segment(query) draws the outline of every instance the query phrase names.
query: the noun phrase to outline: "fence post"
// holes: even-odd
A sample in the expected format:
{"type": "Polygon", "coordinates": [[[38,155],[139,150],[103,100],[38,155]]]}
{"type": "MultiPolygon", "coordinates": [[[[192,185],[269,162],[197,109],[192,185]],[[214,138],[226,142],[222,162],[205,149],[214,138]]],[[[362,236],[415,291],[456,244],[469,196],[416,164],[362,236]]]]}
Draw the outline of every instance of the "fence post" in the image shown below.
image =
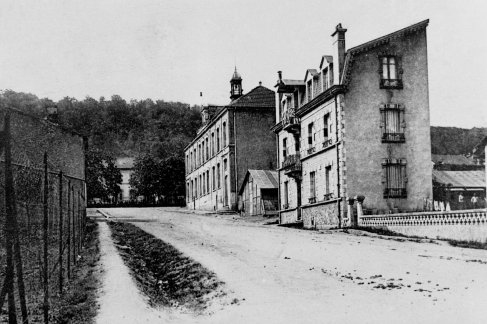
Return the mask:
{"type": "Polygon", "coordinates": [[[16,309],[15,305],[14,288],[14,275],[13,252],[13,238],[14,234],[13,221],[13,207],[15,203],[13,195],[14,190],[12,168],[11,162],[10,121],[10,112],[7,110],[5,117],[4,124],[5,144],[4,142],[5,152],[5,201],[6,209],[5,232],[7,262],[5,279],[0,302],[0,306],[3,306],[3,302],[6,295],[8,295],[8,316],[9,324],[17,323],[16,309]]]}
{"type": "Polygon", "coordinates": [[[73,184],[72,191],[72,249],[73,247],[72,256],[72,264],[74,265],[76,262],[76,241],[75,214],[75,209],[74,211],[75,203],[74,186],[73,184]]]}
{"type": "Polygon", "coordinates": [[[67,275],[69,281],[71,278],[71,268],[70,264],[71,260],[71,244],[70,246],[71,238],[71,180],[68,180],[68,186],[67,190],[68,196],[68,200],[67,221],[67,227],[68,231],[67,236],[67,275]]]}
{"type": "Polygon", "coordinates": [[[59,176],[59,254],[58,263],[60,268],[59,271],[59,293],[62,294],[63,288],[63,173],[64,172],[60,171],[59,176]]]}
{"type": "Polygon", "coordinates": [[[43,224],[44,256],[44,264],[43,273],[44,295],[44,306],[43,304],[44,312],[44,323],[49,323],[49,297],[48,274],[48,193],[49,188],[48,185],[48,156],[46,151],[44,154],[44,183],[43,204],[44,220],[43,224]]]}

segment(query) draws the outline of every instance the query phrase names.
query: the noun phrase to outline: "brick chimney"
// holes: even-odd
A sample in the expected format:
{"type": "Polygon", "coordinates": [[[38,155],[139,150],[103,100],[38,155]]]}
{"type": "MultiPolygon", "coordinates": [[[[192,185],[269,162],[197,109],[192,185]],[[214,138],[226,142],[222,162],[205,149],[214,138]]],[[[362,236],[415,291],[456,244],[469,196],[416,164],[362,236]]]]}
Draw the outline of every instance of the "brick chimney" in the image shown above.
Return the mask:
{"type": "Polygon", "coordinates": [[[334,50],[333,57],[337,60],[334,66],[334,84],[339,84],[342,76],[344,64],[346,48],[345,43],[345,33],[348,30],[342,27],[340,22],[336,27],[334,32],[331,36],[333,37],[333,46],[334,50]]]}

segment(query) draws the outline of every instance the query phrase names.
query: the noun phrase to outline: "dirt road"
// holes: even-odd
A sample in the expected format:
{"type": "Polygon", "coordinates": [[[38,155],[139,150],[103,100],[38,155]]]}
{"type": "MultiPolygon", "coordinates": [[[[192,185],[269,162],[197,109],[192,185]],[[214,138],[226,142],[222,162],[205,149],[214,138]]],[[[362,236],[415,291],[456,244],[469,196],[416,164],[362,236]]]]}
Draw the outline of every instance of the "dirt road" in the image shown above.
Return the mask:
{"type": "MultiPolygon", "coordinates": [[[[473,323],[485,323],[487,316],[487,251],[451,247],[445,244],[402,242],[374,237],[358,236],[334,231],[316,232],[262,225],[234,220],[227,216],[201,215],[183,213],[174,208],[132,209],[106,209],[114,217],[135,220],[134,224],[170,244],[216,273],[226,284],[228,291],[240,302],[215,310],[211,315],[195,317],[190,320],[196,323],[473,323]]],[[[179,319],[173,315],[172,323],[188,322],[187,316],[179,319]]]]}

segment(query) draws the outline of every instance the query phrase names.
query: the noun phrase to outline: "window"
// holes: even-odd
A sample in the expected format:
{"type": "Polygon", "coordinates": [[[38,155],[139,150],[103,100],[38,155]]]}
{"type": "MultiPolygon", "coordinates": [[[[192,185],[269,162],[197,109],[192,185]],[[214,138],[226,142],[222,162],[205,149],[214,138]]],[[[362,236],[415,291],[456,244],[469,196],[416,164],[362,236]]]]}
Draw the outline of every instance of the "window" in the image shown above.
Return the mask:
{"type": "Polygon", "coordinates": [[[407,198],[406,182],[407,184],[406,167],[406,161],[403,159],[384,159],[382,163],[383,171],[383,179],[382,179],[384,186],[384,198],[407,198]]]}
{"type": "Polygon", "coordinates": [[[327,68],[322,71],[322,77],[323,91],[324,91],[329,88],[329,79],[328,70],[327,68]]]}
{"type": "Polygon", "coordinates": [[[325,166],[325,191],[324,200],[328,200],[332,198],[332,194],[330,188],[330,180],[331,170],[331,166],[327,166],[326,168],[325,166]]]}
{"type": "Polygon", "coordinates": [[[198,166],[202,164],[201,153],[201,144],[199,144],[198,147],[198,166]]]}
{"type": "Polygon", "coordinates": [[[311,146],[313,145],[313,124],[312,122],[308,124],[308,145],[311,146]]]}
{"type": "Polygon", "coordinates": [[[220,163],[218,163],[217,166],[217,181],[218,189],[222,188],[221,187],[221,176],[220,167],[220,163]]]}
{"type": "Polygon", "coordinates": [[[193,170],[196,169],[196,161],[197,157],[196,156],[197,154],[196,147],[194,148],[193,161],[193,170]]]}
{"type": "Polygon", "coordinates": [[[194,189],[195,195],[194,193],[195,198],[198,197],[198,180],[199,179],[195,178],[194,183],[194,189]]]}
{"type": "Polygon", "coordinates": [[[282,149],[283,159],[284,161],[287,157],[287,138],[283,138],[282,145],[282,149]]]}
{"type": "Polygon", "coordinates": [[[222,129],[223,142],[222,140],[223,146],[224,147],[226,147],[227,143],[226,140],[227,140],[226,136],[227,138],[227,131],[226,124],[224,121],[222,129]]]}
{"type": "Polygon", "coordinates": [[[308,102],[311,101],[312,97],[312,80],[309,80],[307,84],[307,98],[308,102]]]}
{"type": "Polygon", "coordinates": [[[212,170],[212,190],[215,190],[216,188],[216,181],[215,168],[213,165],[212,170]]]}
{"type": "Polygon", "coordinates": [[[224,169],[222,170],[226,171],[227,169],[227,159],[224,159],[224,169]]]}
{"type": "Polygon", "coordinates": [[[209,140],[207,136],[206,141],[206,160],[209,160],[209,140]]]}
{"type": "Polygon", "coordinates": [[[207,191],[205,192],[210,193],[210,177],[209,170],[206,171],[207,185],[207,189],[206,189],[207,191]]]}
{"type": "Polygon", "coordinates": [[[212,156],[216,155],[215,154],[215,137],[213,131],[211,135],[211,140],[212,156]]]}
{"type": "Polygon", "coordinates": [[[380,67],[381,79],[380,88],[393,89],[402,89],[402,81],[400,78],[400,70],[398,67],[398,61],[399,61],[397,56],[390,55],[380,56],[380,67]]]}
{"type": "Polygon", "coordinates": [[[398,142],[400,143],[405,142],[404,127],[405,127],[404,114],[404,108],[402,105],[394,104],[388,104],[386,105],[382,105],[380,109],[381,115],[382,141],[384,143],[398,142]]]}
{"type": "Polygon", "coordinates": [[[195,199],[194,198],[194,182],[195,181],[191,180],[190,190],[191,200],[195,199]]]}
{"type": "Polygon", "coordinates": [[[203,176],[199,175],[199,196],[202,196],[203,194],[203,188],[202,181],[202,177],[203,176]]]}
{"type": "Polygon", "coordinates": [[[289,195],[288,181],[285,181],[284,184],[283,202],[283,209],[288,209],[289,207],[289,203],[288,199],[289,195]]]}
{"type": "Polygon", "coordinates": [[[324,123],[323,130],[323,135],[324,141],[328,140],[329,132],[329,114],[325,114],[324,118],[323,119],[323,125],[324,123]]]}
{"type": "Polygon", "coordinates": [[[216,133],[217,148],[217,152],[221,151],[220,150],[220,131],[218,127],[216,133]]]}
{"type": "Polygon", "coordinates": [[[315,177],[316,173],[317,172],[313,171],[311,172],[310,173],[310,190],[309,199],[309,203],[315,203],[316,201],[316,188],[315,177]]]}

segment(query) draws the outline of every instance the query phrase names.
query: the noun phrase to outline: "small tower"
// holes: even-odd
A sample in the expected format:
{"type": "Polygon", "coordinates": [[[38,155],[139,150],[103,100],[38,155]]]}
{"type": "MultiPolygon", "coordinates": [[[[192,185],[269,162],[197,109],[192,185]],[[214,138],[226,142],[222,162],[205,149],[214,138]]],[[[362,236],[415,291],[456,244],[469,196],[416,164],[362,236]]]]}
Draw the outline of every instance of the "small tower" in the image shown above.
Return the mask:
{"type": "Polygon", "coordinates": [[[242,79],[240,75],[237,71],[236,66],[231,80],[230,81],[231,88],[230,95],[231,93],[230,98],[232,101],[242,96],[243,91],[242,88],[242,79]]]}

